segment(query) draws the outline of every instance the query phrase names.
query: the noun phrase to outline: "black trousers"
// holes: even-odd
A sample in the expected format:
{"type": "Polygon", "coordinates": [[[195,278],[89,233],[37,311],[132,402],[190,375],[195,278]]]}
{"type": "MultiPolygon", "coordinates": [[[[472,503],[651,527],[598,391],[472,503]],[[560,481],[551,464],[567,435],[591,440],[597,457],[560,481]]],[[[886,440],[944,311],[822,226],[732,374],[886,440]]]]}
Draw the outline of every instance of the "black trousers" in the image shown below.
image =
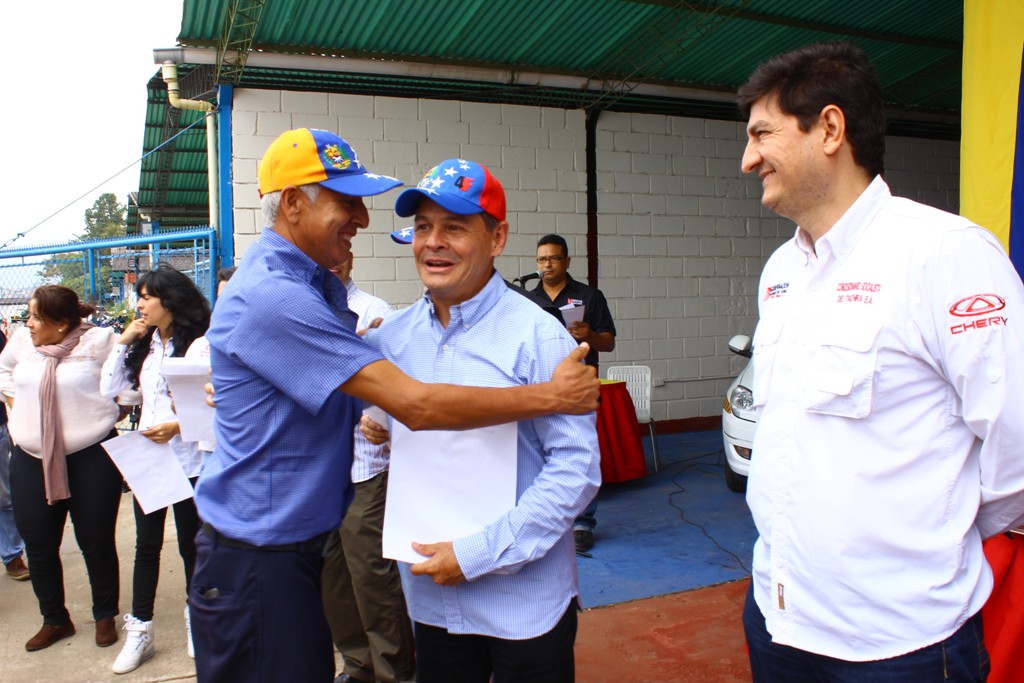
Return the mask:
{"type": "MultiPolygon", "coordinates": [[[[133,594],[132,615],[142,621],[152,621],[156,593],[159,576],[160,558],[163,545],[167,507],[146,515],[135,500],[134,508],[136,527],[136,547],[133,577],[133,594]]],[[[173,505],[179,552],[183,562],[186,584],[186,598],[190,587],[196,561],[195,538],[201,524],[193,498],[188,498],[173,505]]],[[[194,489],[197,479],[190,480],[194,489]]]]}
{"type": "Polygon", "coordinates": [[[571,683],[575,681],[574,658],[574,646],[577,629],[577,601],[573,599],[559,622],[548,632],[535,638],[522,640],[510,640],[478,635],[454,635],[444,629],[416,622],[415,627],[418,683],[545,683],[571,683]]]}
{"type": "MultiPolygon", "coordinates": [[[[56,626],[65,624],[70,616],[66,608],[62,565],[59,553],[66,521],[70,513],[77,542],[83,554],[91,585],[93,618],[97,620],[114,617],[119,613],[119,569],[115,538],[115,530],[121,496],[121,475],[103,448],[98,443],[66,456],[67,469],[71,498],[47,505],[41,460],[30,456],[15,445],[12,449],[10,475],[16,526],[25,543],[26,553],[31,570],[31,580],[45,624],[56,626]]],[[[117,436],[113,431],[107,438],[117,436]]]]}

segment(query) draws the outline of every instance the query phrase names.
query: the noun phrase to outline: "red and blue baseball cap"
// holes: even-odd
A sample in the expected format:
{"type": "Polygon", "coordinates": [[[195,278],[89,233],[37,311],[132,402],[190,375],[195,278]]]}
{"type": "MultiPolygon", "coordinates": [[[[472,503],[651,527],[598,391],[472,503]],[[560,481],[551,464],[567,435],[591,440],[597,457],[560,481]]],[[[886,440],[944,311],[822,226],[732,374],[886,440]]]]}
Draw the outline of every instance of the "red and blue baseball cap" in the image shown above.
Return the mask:
{"type": "Polygon", "coordinates": [[[325,130],[301,128],[284,132],[267,149],[258,169],[259,191],[261,197],[289,186],[317,184],[337,192],[351,196],[370,196],[379,194],[404,184],[396,178],[369,172],[360,162],[355,151],[344,139],[333,133],[325,130]]]}
{"type": "Polygon", "coordinates": [[[501,222],[506,219],[506,204],[504,191],[501,185],[484,166],[471,161],[456,158],[443,161],[428,172],[416,187],[403,191],[396,202],[395,210],[398,216],[406,217],[414,215],[421,200],[425,198],[430,199],[446,209],[460,215],[466,215],[485,212],[501,222]]]}

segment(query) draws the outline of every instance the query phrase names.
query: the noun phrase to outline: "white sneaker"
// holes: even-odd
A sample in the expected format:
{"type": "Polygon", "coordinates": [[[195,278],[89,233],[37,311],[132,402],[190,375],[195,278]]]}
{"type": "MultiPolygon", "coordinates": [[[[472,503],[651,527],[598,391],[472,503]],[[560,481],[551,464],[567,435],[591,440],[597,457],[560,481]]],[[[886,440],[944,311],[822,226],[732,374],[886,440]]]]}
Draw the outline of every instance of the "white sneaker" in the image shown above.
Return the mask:
{"type": "Polygon", "coordinates": [[[121,674],[133,671],[146,661],[153,657],[155,651],[153,633],[153,621],[142,622],[130,614],[125,614],[123,630],[127,632],[126,640],[121,651],[112,667],[114,673],[121,674]]]}
{"type": "Polygon", "coordinates": [[[192,633],[190,618],[190,609],[187,604],[184,609],[184,620],[186,629],[187,641],[187,653],[190,658],[195,659],[195,654],[192,633]]]}

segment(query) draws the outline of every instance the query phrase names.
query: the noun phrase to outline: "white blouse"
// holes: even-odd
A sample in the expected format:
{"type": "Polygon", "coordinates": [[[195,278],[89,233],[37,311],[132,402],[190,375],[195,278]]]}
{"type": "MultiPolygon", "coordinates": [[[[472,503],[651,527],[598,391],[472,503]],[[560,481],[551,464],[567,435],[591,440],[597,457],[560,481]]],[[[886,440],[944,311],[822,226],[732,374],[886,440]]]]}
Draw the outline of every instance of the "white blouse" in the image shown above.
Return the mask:
{"type": "MultiPolygon", "coordinates": [[[[172,405],[172,398],[160,369],[165,357],[173,356],[173,340],[168,340],[165,349],[158,330],[154,330],[149,353],[142,366],[139,378],[139,388],[142,394],[142,408],[138,429],[144,430],[161,423],[179,421],[172,405]]],[[[130,345],[115,343],[103,366],[100,381],[100,392],[106,396],[114,396],[123,391],[131,388],[124,360],[130,345]]],[[[183,441],[179,435],[175,435],[168,443],[174,452],[188,478],[198,477],[202,462],[202,457],[196,443],[183,441]]]]}
{"type": "MultiPolygon", "coordinates": [[[[101,441],[111,432],[119,416],[119,409],[112,397],[104,397],[98,389],[102,365],[115,343],[114,333],[108,328],[95,327],[84,333],[76,347],[59,364],[56,371],[57,397],[66,452],[71,454],[101,441]]],[[[36,458],[41,457],[41,412],[39,398],[40,384],[47,357],[36,350],[27,327],[18,328],[0,355],[0,392],[15,399],[9,418],[9,428],[12,439],[22,450],[36,458]]]]}

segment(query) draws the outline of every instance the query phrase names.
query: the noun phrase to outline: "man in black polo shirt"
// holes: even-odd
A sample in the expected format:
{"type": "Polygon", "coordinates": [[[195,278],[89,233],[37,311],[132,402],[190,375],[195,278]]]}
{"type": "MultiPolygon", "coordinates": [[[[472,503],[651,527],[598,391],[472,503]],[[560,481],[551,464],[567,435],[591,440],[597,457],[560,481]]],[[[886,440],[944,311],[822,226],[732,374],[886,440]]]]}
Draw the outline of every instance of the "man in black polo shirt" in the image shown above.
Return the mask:
{"type": "MultiPolygon", "coordinates": [[[[572,278],[568,272],[571,261],[565,239],[559,235],[549,234],[539,239],[536,252],[538,269],[543,275],[540,283],[530,293],[544,307],[563,307],[571,303],[577,306],[584,305],[583,320],[572,324],[568,330],[579,343],[588,342],[591,349],[586,359],[586,364],[598,368],[598,352],[609,352],[614,349],[616,330],[605,297],[600,290],[581,283],[572,278]]],[[[596,524],[597,497],[574,523],[574,536],[577,552],[587,552],[593,545],[593,530],[596,524]]]]}

